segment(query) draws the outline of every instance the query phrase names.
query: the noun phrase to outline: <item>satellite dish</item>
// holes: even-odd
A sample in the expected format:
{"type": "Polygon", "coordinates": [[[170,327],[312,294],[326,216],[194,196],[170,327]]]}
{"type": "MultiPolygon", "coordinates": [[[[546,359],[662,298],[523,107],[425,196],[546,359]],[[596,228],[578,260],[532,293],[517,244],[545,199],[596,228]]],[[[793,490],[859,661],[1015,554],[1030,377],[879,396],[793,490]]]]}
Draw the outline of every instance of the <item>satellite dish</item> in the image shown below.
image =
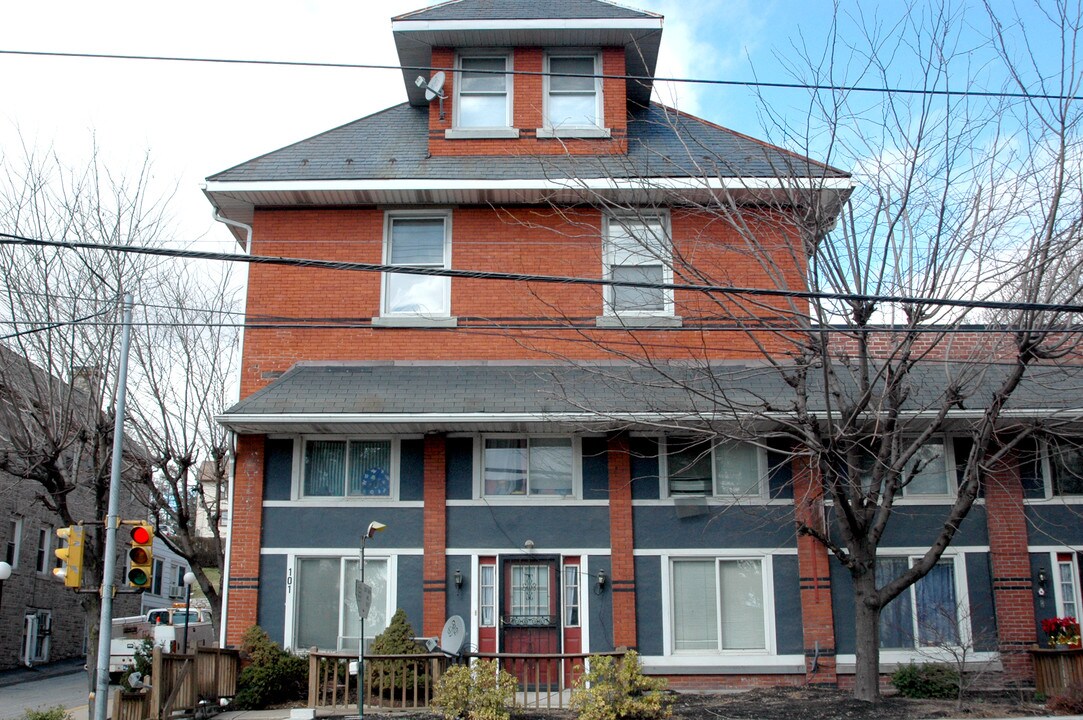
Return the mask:
{"type": "Polygon", "coordinates": [[[453,615],[446,621],[441,635],[440,648],[443,652],[449,655],[458,655],[466,639],[466,631],[465,624],[462,618],[457,615],[453,615]]]}
{"type": "Polygon", "coordinates": [[[430,103],[433,99],[438,97],[442,99],[445,97],[442,92],[444,86],[446,81],[446,75],[444,71],[439,71],[430,79],[426,85],[425,97],[430,103]]]}

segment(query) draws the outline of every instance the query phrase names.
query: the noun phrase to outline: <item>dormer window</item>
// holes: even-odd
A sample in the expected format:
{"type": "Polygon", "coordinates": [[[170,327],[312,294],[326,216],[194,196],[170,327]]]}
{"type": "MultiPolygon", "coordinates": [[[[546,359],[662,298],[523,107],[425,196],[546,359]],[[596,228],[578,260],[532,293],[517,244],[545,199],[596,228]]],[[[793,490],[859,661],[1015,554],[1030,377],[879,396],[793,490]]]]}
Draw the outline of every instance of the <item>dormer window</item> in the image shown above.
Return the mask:
{"type": "Polygon", "coordinates": [[[512,127],[512,75],[503,73],[510,73],[511,58],[506,54],[461,54],[457,61],[458,71],[455,85],[454,114],[454,127],[447,132],[447,137],[452,138],[518,137],[518,131],[512,127]]]}
{"type": "Polygon", "coordinates": [[[601,57],[598,53],[578,54],[546,54],[544,86],[544,116],[545,127],[538,130],[539,137],[608,137],[609,133],[603,126],[602,79],[597,76],[601,74],[601,57]]]}

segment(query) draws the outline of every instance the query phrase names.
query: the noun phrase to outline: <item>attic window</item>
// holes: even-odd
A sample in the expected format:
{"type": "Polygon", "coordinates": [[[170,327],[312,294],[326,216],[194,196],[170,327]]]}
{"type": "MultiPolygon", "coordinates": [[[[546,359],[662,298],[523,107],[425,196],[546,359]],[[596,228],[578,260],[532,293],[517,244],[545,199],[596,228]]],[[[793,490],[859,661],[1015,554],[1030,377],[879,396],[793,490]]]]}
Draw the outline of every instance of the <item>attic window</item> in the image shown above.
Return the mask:
{"type": "Polygon", "coordinates": [[[458,70],[456,77],[453,116],[454,127],[446,132],[447,138],[518,137],[517,131],[512,126],[512,75],[506,74],[510,69],[510,58],[507,54],[489,55],[460,55],[457,60],[458,70]]]}
{"type": "Polygon", "coordinates": [[[539,137],[608,137],[609,133],[603,126],[602,83],[601,78],[601,59],[599,54],[550,54],[546,56],[545,97],[545,127],[539,130],[539,137]]]}

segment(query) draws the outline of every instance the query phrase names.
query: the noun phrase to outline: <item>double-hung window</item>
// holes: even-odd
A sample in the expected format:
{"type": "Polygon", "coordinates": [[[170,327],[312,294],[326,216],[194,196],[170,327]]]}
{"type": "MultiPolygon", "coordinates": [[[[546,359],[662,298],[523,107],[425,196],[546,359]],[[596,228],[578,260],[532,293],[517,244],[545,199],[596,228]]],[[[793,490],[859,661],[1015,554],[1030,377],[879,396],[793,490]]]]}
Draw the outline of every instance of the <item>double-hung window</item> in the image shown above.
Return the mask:
{"type": "Polygon", "coordinates": [[[1056,594],[1058,616],[1080,617],[1079,570],[1076,553],[1057,553],[1055,566],[1056,594]]]}
{"type": "Polygon", "coordinates": [[[593,53],[578,54],[550,54],[546,56],[545,97],[545,129],[558,133],[563,130],[600,130],[603,124],[602,105],[602,86],[600,76],[600,56],[593,53]]]}
{"type": "Polygon", "coordinates": [[[1052,483],[1052,491],[1054,496],[1074,496],[1083,495],[1083,447],[1078,446],[1078,438],[1075,443],[1062,443],[1049,445],[1049,466],[1052,483]]]}
{"type": "MultiPolygon", "coordinates": [[[[952,495],[956,487],[953,460],[953,444],[945,442],[944,438],[934,438],[925,442],[912,456],[898,477],[902,497],[916,498],[947,497],[952,495]]],[[[876,444],[870,443],[868,447],[858,451],[856,459],[857,466],[849,472],[856,472],[863,488],[869,488],[875,476],[878,462],[876,444]]]]}
{"type": "Polygon", "coordinates": [[[309,439],[305,441],[301,497],[345,497],[392,498],[392,439],[309,439]]]}
{"type": "Polygon", "coordinates": [[[50,539],[53,533],[52,528],[47,527],[43,527],[39,529],[38,546],[36,560],[36,571],[40,574],[45,574],[49,572],[50,539]]]}
{"type": "Polygon", "coordinates": [[[515,438],[485,437],[483,453],[483,492],[485,496],[518,496],[565,497],[573,495],[575,491],[574,439],[567,437],[521,437],[515,438]]]}
{"type": "Polygon", "coordinates": [[[511,79],[508,56],[504,55],[463,55],[458,58],[458,80],[456,87],[455,127],[461,129],[506,129],[512,126],[511,113],[511,79]]]}
{"type": "Polygon", "coordinates": [[[22,526],[22,518],[9,519],[9,528],[4,557],[5,561],[14,569],[18,569],[21,546],[22,526]]]}
{"type": "MultiPolygon", "coordinates": [[[[293,584],[293,647],[299,649],[314,647],[324,650],[358,650],[360,631],[355,589],[359,565],[357,557],[298,557],[295,564],[295,580],[293,584]]],[[[372,599],[364,628],[366,644],[387,627],[389,602],[389,561],[385,558],[365,558],[365,582],[373,587],[372,599]]]]}
{"type": "MultiPolygon", "coordinates": [[[[446,212],[420,215],[389,214],[386,221],[385,264],[389,265],[437,270],[450,268],[451,255],[450,230],[450,217],[446,212]]],[[[383,298],[383,315],[423,318],[447,318],[450,313],[450,278],[444,276],[387,272],[384,277],[383,298]]]]}
{"type": "Polygon", "coordinates": [[[671,566],[672,648],[675,653],[712,653],[728,651],[767,650],[767,617],[765,575],[762,559],[745,559],[711,558],[673,560],[671,566]]]}
{"type": "MultiPolygon", "coordinates": [[[[942,559],[921,579],[889,603],[881,612],[880,625],[880,647],[884,649],[914,649],[924,647],[958,646],[960,641],[958,603],[955,579],[955,559],[942,559]]],[[[877,559],[878,584],[882,586],[908,569],[915,558],[901,557],[882,557],[877,559]]]]}
{"type": "Polygon", "coordinates": [[[761,450],[751,443],[729,442],[716,444],[689,438],[672,437],[667,439],[666,464],[666,479],[669,496],[696,495],[713,495],[723,497],[743,497],[762,495],[764,474],[761,464],[761,450]]]}
{"type": "Polygon", "coordinates": [[[673,291],[656,286],[672,283],[671,248],[668,219],[665,215],[645,215],[633,217],[612,216],[607,219],[604,255],[605,279],[622,282],[642,283],[642,286],[607,285],[604,292],[605,314],[624,316],[653,316],[673,314],[673,291]]]}

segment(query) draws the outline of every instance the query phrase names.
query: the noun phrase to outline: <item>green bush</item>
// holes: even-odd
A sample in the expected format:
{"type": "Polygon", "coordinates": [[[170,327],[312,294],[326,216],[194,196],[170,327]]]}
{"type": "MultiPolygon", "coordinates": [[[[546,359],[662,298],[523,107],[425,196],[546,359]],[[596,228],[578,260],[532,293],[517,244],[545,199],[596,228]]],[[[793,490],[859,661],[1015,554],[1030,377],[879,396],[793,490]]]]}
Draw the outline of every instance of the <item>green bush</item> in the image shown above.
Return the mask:
{"type": "Polygon", "coordinates": [[[122,675],[120,682],[125,691],[135,690],[131,684],[131,676],[135,673],[139,673],[144,684],[149,684],[152,680],[153,656],[154,644],[152,639],[144,638],[133,653],[133,664],[126,669],[122,675]]]}
{"type": "Polygon", "coordinates": [[[902,696],[913,698],[943,698],[948,699],[957,697],[960,685],[960,677],[958,671],[948,665],[940,663],[932,663],[917,665],[912,662],[907,666],[901,667],[892,674],[891,682],[902,696]]]}
{"type": "Polygon", "coordinates": [[[460,718],[467,720],[508,720],[518,685],[518,679],[500,668],[494,660],[479,660],[473,666],[459,665],[450,667],[437,684],[432,704],[442,712],[443,717],[449,720],[460,718]]]}
{"type": "Polygon", "coordinates": [[[22,715],[23,720],[73,720],[73,716],[61,704],[51,708],[40,707],[35,709],[26,709],[22,715]]]}
{"type": "MultiPolygon", "coordinates": [[[[414,639],[415,633],[403,609],[397,609],[388,626],[382,633],[375,637],[365,655],[399,655],[422,654],[422,650],[414,639]]],[[[385,692],[392,696],[397,691],[401,692],[405,689],[412,692],[416,682],[419,689],[424,687],[427,676],[424,672],[418,673],[413,665],[401,660],[391,661],[377,661],[371,661],[371,670],[375,673],[381,672],[391,676],[390,681],[385,680],[385,692]]]]}
{"type": "Polygon", "coordinates": [[[1076,715],[1083,714],[1083,684],[1075,683],[1068,686],[1066,690],[1053,696],[1047,701],[1046,705],[1048,709],[1057,715],[1076,715]]]}
{"type": "Polygon", "coordinates": [[[238,688],[230,709],[243,710],[255,710],[278,704],[293,702],[304,698],[307,692],[308,678],[308,660],[283,651],[258,625],[246,631],[242,639],[242,656],[246,655],[250,664],[242,670],[238,678],[238,688]]]}
{"type": "Polygon", "coordinates": [[[590,656],[589,661],[589,671],[577,680],[571,696],[571,707],[580,720],[617,720],[628,718],[651,720],[668,717],[671,713],[673,699],[666,691],[668,682],[663,678],[651,678],[643,675],[638,656],[633,650],[617,661],[611,656],[590,656]]]}

